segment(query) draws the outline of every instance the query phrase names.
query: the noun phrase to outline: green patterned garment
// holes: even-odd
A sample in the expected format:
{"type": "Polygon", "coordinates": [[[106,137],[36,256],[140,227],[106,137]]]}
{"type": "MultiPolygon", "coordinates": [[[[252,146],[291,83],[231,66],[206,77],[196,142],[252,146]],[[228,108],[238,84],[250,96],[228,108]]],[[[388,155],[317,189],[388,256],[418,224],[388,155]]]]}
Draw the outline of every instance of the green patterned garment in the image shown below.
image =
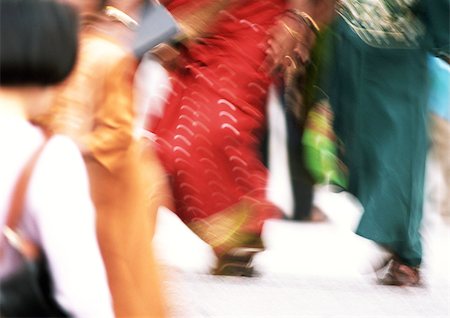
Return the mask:
{"type": "Polygon", "coordinates": [[[427,129],[428,72],[427,63],[428,52],[449,55],[449,40],[450,0],[341,0],[338,5],[338,16],[323,43],[320,67],[321,71],[314,100],[328,102],[334,115],[333,129],[342,147],[340,157],[348,169],[348,191],[355,195],[365,209],[356,232],[360,235],[374,241],[388,249],[404,263],[413,266],[420,266],[422,258],[422,249],[419,229],[422,217],[426,157],[428,148],[427,129]]]}
{"type": "Polygon", "coordinates": [[[368,45],[381,48],[398,48],[419,47],[421,38],[425,35],[425,29],[424,25],[416,15],[413,9],[417,6],[418,0],[344,0],[338,3],[338,12],[341,16],[358,36],[368,45]]]}

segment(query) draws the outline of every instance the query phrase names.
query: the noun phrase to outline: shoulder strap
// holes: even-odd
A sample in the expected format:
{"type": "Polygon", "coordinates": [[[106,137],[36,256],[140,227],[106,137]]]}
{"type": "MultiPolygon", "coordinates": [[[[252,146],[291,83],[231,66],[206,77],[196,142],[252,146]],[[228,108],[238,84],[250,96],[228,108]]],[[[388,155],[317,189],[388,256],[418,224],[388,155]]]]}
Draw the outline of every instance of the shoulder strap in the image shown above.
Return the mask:
{"type": "Polygon", "coordinates": [[[44,141],[33,154],[22,171],[15,185],[5,224],[3,231],[9,242],[16,248],[24,252],[23,249],[28,249],[28,246],[22,246],[28,242],[26,242],[21,240],[20,236],[16,232],[16,228],[20,221],[24,205],[25,197],[30,179],[35,166],[49,139],[49,135],[46,134],[44,141]]]}

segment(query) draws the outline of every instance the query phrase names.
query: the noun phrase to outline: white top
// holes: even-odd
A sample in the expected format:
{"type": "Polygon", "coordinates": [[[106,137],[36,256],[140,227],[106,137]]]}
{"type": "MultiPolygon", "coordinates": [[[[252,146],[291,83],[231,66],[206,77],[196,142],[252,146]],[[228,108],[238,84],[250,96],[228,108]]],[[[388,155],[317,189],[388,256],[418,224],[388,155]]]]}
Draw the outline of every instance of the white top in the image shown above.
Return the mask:
{"type": "Polygon", "coordinates": [[[146,128],[150,116],[158,118],[162,117],[167,100],[172,88],[168,71],[150,54],[146,54],[140,63],[134,77],[134,96],[136,113],[135,134],[136,138],[144,137],[153,140],[154,136],[152,132],[147,131],[146,128]]]}
{"type": "MultiPolygon", "coordinates": [[[[85,166],[80,154],[74,143],[64,136],[55,136],[50,140],[41,154],[32,174],[28,188],[22,222],[19,228],[25,236],[31,239],[41,246],[45,252],[55,285],[55,296],[58,303],[73,317],[113,317],[112,303],[104,267],[96,238],[94,209],[89,194],[88,180],[85,166]]],[[[27,161],[44,140],[42,133],[26,121],[18,117],[10,116],[1,116],[0,124],[0,225],[3,229],[11,198],[12,190],[27,161]]],[[[15,250],[5,243],[4,235],[0,235],[0,246],[5,249],[0,261],[0,278],[8,274],[21,263],[21,259],[15,250]]]]}

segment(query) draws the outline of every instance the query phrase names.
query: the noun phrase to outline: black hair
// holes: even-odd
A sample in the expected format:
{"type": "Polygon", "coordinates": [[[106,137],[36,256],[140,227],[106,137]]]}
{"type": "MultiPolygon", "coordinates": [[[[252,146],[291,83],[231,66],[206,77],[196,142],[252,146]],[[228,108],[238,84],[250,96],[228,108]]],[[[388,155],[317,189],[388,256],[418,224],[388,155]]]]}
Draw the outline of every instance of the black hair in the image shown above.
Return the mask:
{"type": "Polygon", "coordinates": [[[70,6],[51,0],[0,0],[0,86],[22,86],[33,85],[44,86],[59,83],[68,76],[76,61],[78,42],[78,18],[76,13],[70,6]]]}

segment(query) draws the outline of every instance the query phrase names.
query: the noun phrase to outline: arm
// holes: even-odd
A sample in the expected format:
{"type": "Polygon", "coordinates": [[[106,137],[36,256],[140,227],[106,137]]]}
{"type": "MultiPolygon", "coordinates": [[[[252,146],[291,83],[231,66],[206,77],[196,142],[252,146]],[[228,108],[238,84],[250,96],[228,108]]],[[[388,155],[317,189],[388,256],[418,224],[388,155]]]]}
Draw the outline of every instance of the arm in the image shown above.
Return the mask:
{"type": "Polygon", "coordinates": [[[293,8],[305,12],[311,16],[317,23],[319,27],[321,27],[329,23],[333,19],[334,15],[334,7],[336,0],[290,0],[288,4],[290,8],[293,8]]]}
{"type": "Polygon", "coordinates": [[[89,196],[89,189],[86,171],[81,157],[75,145],[64,137],[55,137],[48,144],[37,165],[30,184],[29,198],[30,206],[39,231],[39,239],[46,255],[55,285],[55,297],[62,307],[70,314],[76,317],[113,317],[112,304],[103,263],[96,238],[95,219],[95,212],[89,196]]]}
{"type": "Polygon", "coordinates": [[[133,100],[133,78],[136,67],[136,61],[131,57],[126,56],[120,59],[117,63],[113,62],[105,76],[105,84],[100,94],[104,94],[95,109],[94,120],[94,127],[92,132],[85,136],[83,141],[84,149],[84,153],[93,157],[104,166],[111,171],[117,168],[132,142],[135,116],[135,112],[133,100]]]}
{"type": "Polygon", "coordinates": [[[297,60],[303,63],[309,60],[309,52],[315,41],[317,31],[330,22],[334,16],[334,8],[335,0],[291,0],[287,2],[287,9],[285,14],[278,18],[278,22],[270,31],[270,39],[268,43],[268,48],[266,52],[268,57],[266,66],[272,71],[276,69],[294,66],[297,60]]]}
{"type": "Polygon", "coordinates": [[[421,2],[423,9],[422,18],[427,26],[428,33],[428,37],[430,40],[430,48],[434,54],[442,58],[448,63],[450,62],[450,18],[449,20],[450,12],[450,0],[426,0],[421,2]]]}
{"type": "Polygon", "coordinates": [[[223,10],[229,8],[234,5],[239,4],[240,0],[216,0],[214,1],[203,1],[203,3],[200,1],[192,2],[196,4],[188,8],[181,7],[172,11],[173,15],[180,25],[185,37],[189,40],[194,40],[199,37],[203,36],[208,33],[208,31],[217,19],[219,13],[223,10]]]}
{"type": "MultiPolygon", "coordinates": [[[[188,47],[191,42],[197,40],[202,37],[208,36],[209,32],[218,20],[221,11],[240,4],[246,1],[236,0],[200,0],[189,2],[180,6],[171,7],[171,1],[159,1],[166,6],[177,22],[181,31],[179,35],[173,41],[188,47]]],[[[166,43],[158,45],[151,53],[158,58],[165,67],[170,68],[177,65],[177,59],[179,55],[178,49],[172,45],[166,43]]]]}

